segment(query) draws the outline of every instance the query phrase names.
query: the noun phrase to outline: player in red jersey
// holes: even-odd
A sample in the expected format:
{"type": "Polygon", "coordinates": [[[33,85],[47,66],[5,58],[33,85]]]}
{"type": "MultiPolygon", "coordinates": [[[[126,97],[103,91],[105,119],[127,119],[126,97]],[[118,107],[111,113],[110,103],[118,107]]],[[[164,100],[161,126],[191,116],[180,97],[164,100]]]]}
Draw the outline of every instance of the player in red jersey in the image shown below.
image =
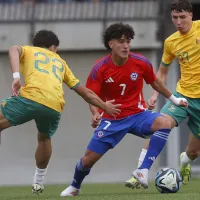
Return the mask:
{"type": "Polygon", "coordinates": [[[170,131],[170,123],[159,113],[149,111],[144,108],[144,102],[142,90],[143,88],[143,79],[147,84],[151,84],[152,88],[168,98],[178,106],[188,106],[187,101],[183,98],[176,98],[154,74],[152,65],[144,56],[130,52],[130,43],[134,36],[134,32],[131,26],[120,23],[116,23],[107,28],[104,35],[104,44],[107,49],[111,50],[111,54],[96,62],[87,80],[87,87],[92,90],[105,101],[110,101],[115,100],[115,103],[122,104],[121,108],[121,113],[113,118],[104,113],[101,120],[101,115],[96,107],[89,105],[93,115],[92,125],[94,126],[98,125],[91,140],[88,145],[85,155],[80,159],[76,166],[73,180],[71,185],[64,190],[61,194],[61,196],[75,196],[79,194],[82,181],[89,173],[93,165],[110,149],[115,147],[127,133],[131,133],[140,137],[145,138],[151,136],[151,140],[147,155],[152,159],[147,160],[146,164],[144,169],[137,169],[135,172],[135,176],[142,185],[147,188],[148,186],[148,171],[158,155],[162,150],[168,138],[170,131]]]}

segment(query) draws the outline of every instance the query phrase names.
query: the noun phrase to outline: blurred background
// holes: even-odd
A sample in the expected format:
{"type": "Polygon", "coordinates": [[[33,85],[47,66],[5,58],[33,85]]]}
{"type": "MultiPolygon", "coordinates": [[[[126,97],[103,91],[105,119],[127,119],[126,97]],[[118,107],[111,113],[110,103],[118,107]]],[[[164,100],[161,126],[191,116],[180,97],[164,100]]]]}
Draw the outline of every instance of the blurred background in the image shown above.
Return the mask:
{"type": "MultiPolygon", "coordinates": [[[[161,59],[163,46],[163,42],[169,35],[175,31],[171,21],[170,12],[170,6],[171,0],[125,0],[121,1],[111,0],[0,0],[0,100],[11,96],[10,89],[12,79],[8,59],[8,49],[13,45],[31,45],[32,38],[37,31],[41,29],[48,29],[54,31],[58,36],[60,40],[59,52],[62,57],[68,64],[76,76],[85,84],[86,79],[96,59],[108,54],[102,43],[102,33],[107,26],[115,22],[120,22],[127,23],[133,26],[136,34],[131,47],[133,52],[141,53],[149,59],[157,72],[161,59]]],[[[66,87],[64,87],[66,100],[66,105],[62,117],[61,122],[56,134],[52,137],[53,147],[53,152],[46,177],[45,182],[49,184],[54,183],[69,183],[72,179],[75,165],[78,160],[84,153],[94,130],[90,126],[91,116],[87,104],[78,96],[66,87]]],[[[0,154],[0,185],[18,185],[31,184],[34,173],[35,167],[34,153],[37,145],[37,130],[33,121],[17,127],[13,127],[3,132],[1,137],[0,154]]],[[[127,135],[117,147],[106,154],[95,166],[92,171],[90,176],[86,178],[85,182],[122,182],[128,178],[132,172],[137,166],[137,162],[144,140],[132,135],[127,135]]],[[[150,175],[150,179],[154,178],[159,168],[168,166],[169,167],[179,168],[179,155],[185,148],[187,143],[189,130],[186,125],[187,119],[184,124],[173,130],[166,147],[153,166],[150,175]]],[[[167,85],[173,92],[176,87],[176,83],[180,76],[178,63],[175,60],[170,67],[167,85]]],[[[200,0],[193,0],[194,14],[194,20],[200,19],[200,0]]],[[[150,87],[145,85],[144,92],[146,101],[151,96],[152,90],[150,87]]],[[[198,173],[200,170],[200,162],[198,159],[193,165],[193,173],[198,173]]],[[[164,98],[160,96],[157,109],[158,112],[165,102],[164,98]]]]}

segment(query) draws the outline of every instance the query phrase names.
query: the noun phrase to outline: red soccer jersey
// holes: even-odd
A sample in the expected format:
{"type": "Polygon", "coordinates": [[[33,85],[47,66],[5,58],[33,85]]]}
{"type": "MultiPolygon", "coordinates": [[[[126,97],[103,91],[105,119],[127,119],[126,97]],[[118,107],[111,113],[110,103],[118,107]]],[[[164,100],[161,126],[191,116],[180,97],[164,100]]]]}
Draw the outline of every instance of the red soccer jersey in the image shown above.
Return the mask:
{"type": "MultiPolygon", "coordinates": [[[[142,90],[143,88],[143,79],[148,85],[154,82],[156,78],[151,64],[148,59],[141,55],[140,54],[130,53],[127,62],[122,66],[117,66],[113,63],[111,59],[111,55],[109,55],[96,62],[96,63],[92,69],[89,76],[87,80],[86,86],[97,94],[101,99],[105,101],[107,100],[111,100],[115,99],[115,104],[122,104],[121,108],[120,106],[121,111],[120,115],[116,116],[117,120],[118,119],[131,115],[144,111],[145,107],[145,103],[142,90]]],[[[106,113],[104,113],[103,118],[112,118],[106,113]]]]}

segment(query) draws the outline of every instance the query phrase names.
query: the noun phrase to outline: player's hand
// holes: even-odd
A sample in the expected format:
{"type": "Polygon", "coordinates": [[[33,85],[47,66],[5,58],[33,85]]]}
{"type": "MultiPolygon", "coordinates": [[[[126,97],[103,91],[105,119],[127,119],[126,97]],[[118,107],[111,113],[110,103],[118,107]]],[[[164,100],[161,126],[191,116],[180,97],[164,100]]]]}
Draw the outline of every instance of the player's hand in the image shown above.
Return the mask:
{"type": "Polygon", "coordinates": [[[174,104],[177,106],[182,107],[188,107],[188,103],[186,98],[181,98],[177,97],[172,94],[168,99],[174,104]]]}
{"type": "Polygon", "coordinates": [[[97,113],[96,114],[92,116],[91,125],[93,128],[97,128],[97,127],[99,124],[102,118],[101,114],[99,112],[97,113]]]}
{"type": "Polygon", "coordinates": [[[21,83],[20,78],[15,78],[17,79],[14,79],[12,84],[11,91],[13,96],[18,96],[18,92],[21,86],[21,83]]]}
{"type": "Polygon", "coordinates": [[[180,107],[188,107],[188,103],[186,99],[184,98],[177,98],[177,100],[174,104],[180,107]]]}
{"type": "Polygon", "coordinates": [[[105,111],[105,112],[114,118],[116,118],[115,115],[119,115],[121,111],[119,108],[121,105],[122,104],[112,104],[116,101],[114,100],[110,100],[106,102],[106,106],[107,104],[105,111]]]}
{"type": "Polygon", "coordinates": [[[149,110],[151,110],[155,109],[157,100],[157,97],[153,96],[147,100],[147,105],[149,110]]]}

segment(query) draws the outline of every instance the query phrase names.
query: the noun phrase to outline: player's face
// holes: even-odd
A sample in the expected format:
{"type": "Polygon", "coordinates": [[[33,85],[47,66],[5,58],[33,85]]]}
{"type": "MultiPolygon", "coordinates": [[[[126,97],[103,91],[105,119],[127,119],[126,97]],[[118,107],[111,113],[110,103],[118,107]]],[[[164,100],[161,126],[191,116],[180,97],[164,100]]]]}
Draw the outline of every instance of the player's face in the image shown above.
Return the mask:
{"type": "Polygon", "coordinates": [[[188,32],[189,32],[190,28],[191,28],[192,20],[192,13],[190,12],[184,11],[180,12],[172,11],[171,13],[172,21],[175,26],[180,33],[184,34],[188,32]]]}
{"type": "Polygon", "coordinates": [[[120,39],[114,39],[109,42],[110,47],[112,50],[112,54],[114,54],[119,57],[125,59],[123,58],[128,58],[128,57],[130,50],[130,45],[131,39],[127,38],[123,35],[120,39]]]}

